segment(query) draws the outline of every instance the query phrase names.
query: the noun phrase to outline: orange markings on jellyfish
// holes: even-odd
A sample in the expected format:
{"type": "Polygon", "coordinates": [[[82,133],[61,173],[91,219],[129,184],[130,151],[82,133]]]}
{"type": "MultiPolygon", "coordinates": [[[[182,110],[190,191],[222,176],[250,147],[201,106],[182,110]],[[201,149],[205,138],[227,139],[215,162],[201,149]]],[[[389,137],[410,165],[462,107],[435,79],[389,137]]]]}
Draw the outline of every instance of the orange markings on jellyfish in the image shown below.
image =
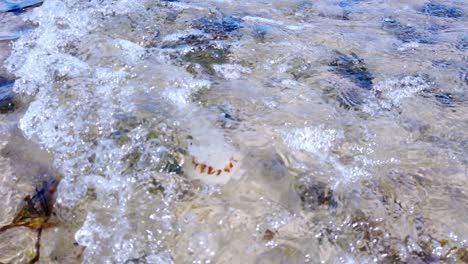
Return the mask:
{"type": "Polygon", "coordinates": [[[200,167],[200,173],[204,173],[207,166],[206,164],[201,164],[200,167]]]}
{"type": "Polygon", "coordinates": [[[194,169],[197,170],[198,166],[200,166],[200,173],[205,173],[205,172],[209,175],[211,175],[216,174],[214,175],[219,176],[224,172],[229,174],[234,167],[234,164],[239,162],[232,157],[231,157],[229,161],[230,162],[226,164],[223,169],[217,169],[212,166],[202,163],[197,163],[195,159],[196,158],[192,158],[192,164],[194,169]]]}

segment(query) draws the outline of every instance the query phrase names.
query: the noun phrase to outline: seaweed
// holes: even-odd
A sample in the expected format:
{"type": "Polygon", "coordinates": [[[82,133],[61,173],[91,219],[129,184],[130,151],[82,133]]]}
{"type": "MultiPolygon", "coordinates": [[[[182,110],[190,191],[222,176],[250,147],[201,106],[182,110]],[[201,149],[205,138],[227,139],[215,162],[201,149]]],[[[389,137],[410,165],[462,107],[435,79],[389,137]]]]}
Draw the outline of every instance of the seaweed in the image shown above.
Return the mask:
{"type": "Polygon", "coordinates": [[[332,71],[343,77],[348,79],[354,83],[359,87],[366,90],[371,90],[372,86],[373,75],[369,72],[363,60],[353,53],[349,55],[344,54],[340,52],[336,52],[338,58],[334,60],[328,65],[332,67],[332,71]]]}
{"type": "Polygon", "coordinates": [[[456,7],[447,6],[442,4],[434,3],[426,3],[418,10],[422,13],[427,15],[439,17],[454,18],[459,18],[463,16],[463,14],[462,10],[456,7]]]}
{"type": "Polygon", "coordinates": [[[24,204],[14,218],[11,224],[0,227],[0,232],[3,232],[12,228],[21,227],[26,227],[36,231],[37,233],[37,240],[35,246],[36,254],[30,261],[30,263],[34,263],[38,261],[40,257],[40,245],[42,231],[50,226],[49,221],[52,214],[55,200],[55,194],[59,181],[60,180],[54,178],[44,182],[40,188],[37,188],[33,196],[27,195],[24,199],[24,204]]]}

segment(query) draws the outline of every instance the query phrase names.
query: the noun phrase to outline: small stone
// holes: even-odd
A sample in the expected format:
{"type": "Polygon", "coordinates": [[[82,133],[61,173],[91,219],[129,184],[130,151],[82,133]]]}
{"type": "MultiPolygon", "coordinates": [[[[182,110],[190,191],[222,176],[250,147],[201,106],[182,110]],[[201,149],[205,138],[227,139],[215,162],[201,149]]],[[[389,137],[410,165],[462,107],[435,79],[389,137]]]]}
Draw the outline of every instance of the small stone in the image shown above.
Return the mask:
{"type": "Polygon", "coordinates": [[[273,239],[275,235],[275,233],[269,229],[267,229],[264,233],[263,237],[262,239],[266,241],[269,241],[273,239]]]}

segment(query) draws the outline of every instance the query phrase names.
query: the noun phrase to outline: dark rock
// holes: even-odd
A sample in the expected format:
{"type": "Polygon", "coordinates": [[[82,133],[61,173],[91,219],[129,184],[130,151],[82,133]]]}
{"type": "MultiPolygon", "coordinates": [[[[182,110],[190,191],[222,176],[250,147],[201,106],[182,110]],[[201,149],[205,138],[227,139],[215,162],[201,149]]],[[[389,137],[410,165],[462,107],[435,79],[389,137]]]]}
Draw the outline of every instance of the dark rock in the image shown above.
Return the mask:
{"type": "Polygon", "coordinates": [[[332,67],[332,71],[343,77],[348,79],[357,85],[357,86],[366,90],[370,90],[372,87],[372,82],[373,76],[368,70],[362,59],[361,59],[355,54],[347,55],[336,51],[338,58],[333,61],[328,65],[332,67]]]}
{"type": "Polygon", "coordinates": [[[455,107],[459,105],[464,103],[466,100],[461,94],[457,94],[453,93],[434,90],[423,90],[420,95],[426,98],[434,99],[440,106],[447,107],[455,107]]]}
{"type": "Polygon", "coordinates": [[[463,16],[463,13],[461,9],[454,7],[447,6],[442,4],[434,3],[427,3],[421,7],[419,11],[427,15],[441,17],[454,18],[458,18],[463,16]]]}
{"type": "Polygon", "coordinates": [[[237,30],[241,28],[241,19],[230,16],[226,16],[222,18],[222,24],[224,31],[229,32],[231,32],[237,30]]]}
{"type": "Polygon", "coordinates": [[[221,18],[217,17],[205,17],[198,20],[192,23],[192,26],[205,32],[206,33],[212,34],[215,39],[222,39],[227,38],[228,34],[232,32],[241,28],[241,19],[231,16],[225,16],[221,18]]]}
{"type": "Polygon", "coordinates": [[[434,96],[434,97],[440,104],[444,106],[453,107],[454,101],[454,97],[449,93],[436,93],[434,96]]]}
{"type": "Polygon", "coordinates": [[[435,92],[434,94],[434,98],[439,105],[446,107],[455,107],[466,102],[464,98],[462,96],[447,92],[435,92]]]}
{"type": "Polygon", "coordinates": [[[297,187],[297,191],[301,200],[303,209],[306,211],[312,211],[317,210],[320,206],[325,206],[329,208],[334,208],[338,205],[334,197],[332,189],[323,182],[317,182],[309,185],[301,185],[297,187]]]}
{"type": "Polygon", "coordinates": [[[3,114],[13,112],[16,108],[16,104],[14,96],[12,91],[13,85],[15,81],[7,79],[0,77],[0,113],[3,114]]]}
{"type": "Polygon", "coordinates": [[[382,25],[383,30],[393,34],[401,41],[406,43],[409,42],[415,42],[425,44],[430,44],[434,42],[423,34],[417,31],[414,27],[403,25],[395,19],[388,17],[383,20],[382,25]]]}
{"type": "Polygon", "coordinates": [[[462,50],[468,50],[468,37],[465,37],[463,38],[455,45],[457,49],[462,50]]]}
{"type": "Polygon", "coordinates": [[[25,8],[34,7],[36,7],[42,5],[43,1],[44,0],[24,0],[19,2],[1,1],[0,4],[0,12],[12,12],[16,14],[18,14],[23,13],[25,8]]]}
{"type": "Polygon", "coordinates": [[[10,97],[6,98],[0,99],[0,113],[3,114],[10,113],[14,111],[16,107],[16,104],[12,97],[10,97]]]}

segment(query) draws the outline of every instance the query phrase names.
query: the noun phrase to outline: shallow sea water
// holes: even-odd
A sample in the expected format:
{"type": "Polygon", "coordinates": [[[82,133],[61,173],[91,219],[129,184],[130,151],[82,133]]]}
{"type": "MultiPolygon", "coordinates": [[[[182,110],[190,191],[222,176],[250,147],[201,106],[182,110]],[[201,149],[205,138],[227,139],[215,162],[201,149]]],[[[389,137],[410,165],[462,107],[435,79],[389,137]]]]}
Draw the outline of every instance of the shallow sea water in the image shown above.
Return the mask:
{"type": "MultiPolygon", "coordinates": [[[[468,263],[468,75],[467,50],[468,6],[462,1],[378,1],[374,0],[278,1],[182,0],[178,1],[78,0],[47,0],[40,6],[20,12],[0,13],[0,58],[3,62],[0,78],[0,134],[0,197],[4,201],[0,211],[1,226],[11,223],[26,197],[50,178],[60,179],[49,227],[42,231],[39,263],[468,263]]],[[[16,227],[0,233],[0,263],[27,263],[35,257],[36,234],[26,227],[16,227]]]]}

